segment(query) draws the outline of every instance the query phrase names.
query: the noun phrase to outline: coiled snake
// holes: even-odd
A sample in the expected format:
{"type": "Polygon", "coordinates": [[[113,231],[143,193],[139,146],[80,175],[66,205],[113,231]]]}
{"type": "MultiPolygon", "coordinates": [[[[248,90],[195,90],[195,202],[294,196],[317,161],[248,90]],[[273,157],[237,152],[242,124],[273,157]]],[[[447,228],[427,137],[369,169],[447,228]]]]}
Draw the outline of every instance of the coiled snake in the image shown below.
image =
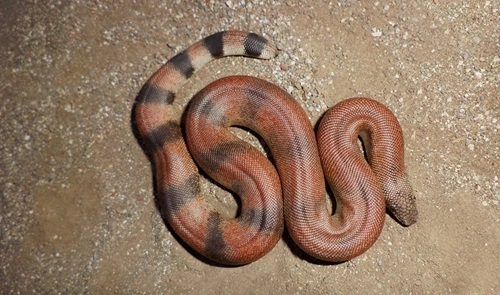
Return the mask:
{"type": "Polygon", "coordinates": [[[268,59],[276,55],[277,49],[260,35],[237,31],[226,31],[214,34],[199,41],[172,58],[147,81],[136,98],[133,111],[133,119],[138,136],[154,167],[160,211],[172,228],[190,247],[210,259],[225,264],[245,264],[254,261],[269,252],[281,237],[285,223],[294,242],[307,253],[321,260],[336,262],[346,261],[366,251],[378,238],[384,222],[386,206],[401,224],[412,225],[417,219],[415,199],[405,173],[404,162],[404,146],[401,128],[393,113],[380,103],[368,98],[354,98],[343,101],[327,111],[319,124],[316,136],[307,116],[295,99],[279,87],[258,78],[246,76],[230,76],[213,82],[200,91],[190,102],[185,118],[185,135],[173,113],[174,94],[194,72],[213,59],[231,55],[240,55],[268,59]],[[200,192],[198,166],[217,182],[241,198],[241,213],[235,218],[227,218],[208,208],[200,192]],[[231,126],[243,126],[252,130],[262,137],[270,150],[275,166],[261,153],[247,143],[240,140],[227,129],[231,126]],[[325,195],[325,176],[335,196],[336,210],[332,216],[328,211],[325,195]],[[358,137],[362,138],[365,154],[359,148],[358,137]]]}

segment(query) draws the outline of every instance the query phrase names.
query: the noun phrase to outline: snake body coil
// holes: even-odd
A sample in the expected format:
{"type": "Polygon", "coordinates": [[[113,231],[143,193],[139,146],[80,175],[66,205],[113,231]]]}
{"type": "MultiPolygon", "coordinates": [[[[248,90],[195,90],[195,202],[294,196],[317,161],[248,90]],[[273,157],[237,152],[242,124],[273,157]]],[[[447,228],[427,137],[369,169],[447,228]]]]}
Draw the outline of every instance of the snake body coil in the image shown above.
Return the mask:
{"type": "Polygon", "coordinates": [[[385,106],[371,99],[357,98],[344,101],[329,110],[320,123],[316,140],[313,128],[301,106],[287,93],[277,86],[257,78],[245,76],[231,76],[213,82],[200,91],[191,101],[185,117],[185,137],[178,121],[171,114],[174,94],[194,72],[212,59],[230,55],[242,55],[267,59],[276,56],[276,49],[264,38],[255,34],[236,31],[227,31],[214,34],[194,44],[171,59],[148,80],[137,97],[133,112],[138,135],[154,166],[161,213],[176,233],[193,249],[212,260],[225,264],[244,264],[254,261],[269,252],[281,237],[284,220],[292,238],[304,251],[319,259],[338,262],[350,259],[366,251],[377,239],[383,226],[386,205],[401,223],[409,225],[416,221],[417,212],[411,188],[406,178],[403,160],[404,150],[402,131],[396,118],[385,106]],[[208,208],[200,193],[198,170],[191,156],[210,177],[239,196],[241,200],[241,213],[235,218],[229,219],[208,208]],[[275,163],[276,169],[264,155],[232,134],[227,128],[234,125],[247,127],[261,136],[269,148],[275,163]],[[327,209],[324,178],[325,176],[336,197],[336,213],[332,216],[327,209]],[[358,136],[362,137],[367,159],[357,145],[358,136]]]}

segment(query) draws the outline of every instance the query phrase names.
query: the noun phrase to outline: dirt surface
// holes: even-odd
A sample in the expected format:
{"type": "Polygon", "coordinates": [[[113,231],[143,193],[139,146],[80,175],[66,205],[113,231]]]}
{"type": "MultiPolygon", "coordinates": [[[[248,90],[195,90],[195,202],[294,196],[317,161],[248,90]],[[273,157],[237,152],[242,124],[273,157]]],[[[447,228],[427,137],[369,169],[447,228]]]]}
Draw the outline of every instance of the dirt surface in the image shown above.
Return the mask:
{"type": "MultiPolygon", "coordinates": [[[[246,0],[212,1],[19,1],[3,0],[0,5],[0,115],[1,119],[0,214],[0,294],[421,294],[500,294],[500,217],[499,156],[500,152],[499,53],[499,1],[490,1],[344,1],[256,1],[246,0]],[[368,252],[344,264],[321,264],[304,258],[290,239],[282,239],[267,256],[249,265],[229,268],[210,265],[197,258],[176,239],[163,222],[154,203],[151,167],[130,128],[130,113],[135,96],[149,76],[170,57],[206,35],[225,29],[247,30],[262,34],[277,44],[281,52],[275,60],[263,61],[238,57],[216,60],[198,72],[183,88],[175,102],[180,114],[188,99],[211,80],[235,73],[261,77],[286,89],[304,106],[314,124],[328,107],[351,96],[370,96],[387,105],[397,115],[405,134],[407,168],[418,200],[420,215],[417,224],[405,229],[388,216],[380,238],[368,252]]],[[[236,203],[229,193],[204,181],[203,187],[217,208],[234,215],[236,203]]]]}

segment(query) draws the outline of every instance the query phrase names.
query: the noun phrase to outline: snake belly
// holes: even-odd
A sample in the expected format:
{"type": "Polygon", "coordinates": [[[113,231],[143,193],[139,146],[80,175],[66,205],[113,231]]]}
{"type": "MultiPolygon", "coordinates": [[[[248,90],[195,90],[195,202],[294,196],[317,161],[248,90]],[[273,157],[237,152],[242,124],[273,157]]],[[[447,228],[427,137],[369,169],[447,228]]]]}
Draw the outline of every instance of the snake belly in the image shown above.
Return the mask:
{"type": "Polygon", "coordinates": [[[133,111],[133,118],[137,136],[153,165],[156,183],[156,193],[161,213],[175,232],[188,246],[209,259],[223,264],[238,265],[255,261],[270,251],[281,237],[285,221],[288,230],[295,243],[307,253],[319,259],[338,262],[353,258],[367,250],[377,239],[383,226],[386,205],[400,222],[408,226],[415,221],[417,216],[415,201],[404,170],[403,137],[397,120],[387,108],[371,99],[350,99],[339,106],[362,106],[355,110],[333,108],[327,112],[318,129],[318,144],[309,119],[299,104],[287,93],[277,86],[257,78],[245,76],[226,77],[213,82],[200,91],[190,102],[185,118],[185,135],[179,123],[172,114],[175,93],[194,72],[213,59],[231,55],[239,55],[268,59],[276,55],[277,49],[260,35],[237,31],[225,31],[206,37],[170,59],[147,81],[136,98],[133,111]],[[238,195],[241,201],[240,214],[235,218],[228,218],[211,209],[200,193],[198,168],[196,164],[217,182],[238,195]],[[231,126],[245,126],[260,135],[269,148],[276,168],[259,152],[248,144],[238,139],[227,129],[231,126]],[[337,206],[333,216],[328,212],[325,197],[325,175],[335,195],[337,206]],[[365,144],[366,158],[361,152],[356,142],[359,135],[365,144]],[[395,147],[387,149],[388,143],[395,143],[395,147]],[[352,116],[367,111],[371,114],[352,116]],[[339,136],[331,135],[341,131],[339,136]]]}

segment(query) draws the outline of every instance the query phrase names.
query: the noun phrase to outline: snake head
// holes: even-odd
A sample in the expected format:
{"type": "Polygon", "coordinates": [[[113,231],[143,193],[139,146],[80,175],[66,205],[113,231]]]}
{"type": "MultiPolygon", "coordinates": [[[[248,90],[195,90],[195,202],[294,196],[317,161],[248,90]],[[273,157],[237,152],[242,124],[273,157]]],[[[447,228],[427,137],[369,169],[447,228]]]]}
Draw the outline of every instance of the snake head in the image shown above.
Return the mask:
{"type": "Polygon", "coordinates": [[[416,204],[416,199],[411,186],[406,176],[399,178],[387,183],[383,186],[384,194],[386,198],[386,206],[390,213],[396,218],[398,222],[405,226],[409,226],[413,224],[417,221],[418,217],[418,212],[416,204]]]}

